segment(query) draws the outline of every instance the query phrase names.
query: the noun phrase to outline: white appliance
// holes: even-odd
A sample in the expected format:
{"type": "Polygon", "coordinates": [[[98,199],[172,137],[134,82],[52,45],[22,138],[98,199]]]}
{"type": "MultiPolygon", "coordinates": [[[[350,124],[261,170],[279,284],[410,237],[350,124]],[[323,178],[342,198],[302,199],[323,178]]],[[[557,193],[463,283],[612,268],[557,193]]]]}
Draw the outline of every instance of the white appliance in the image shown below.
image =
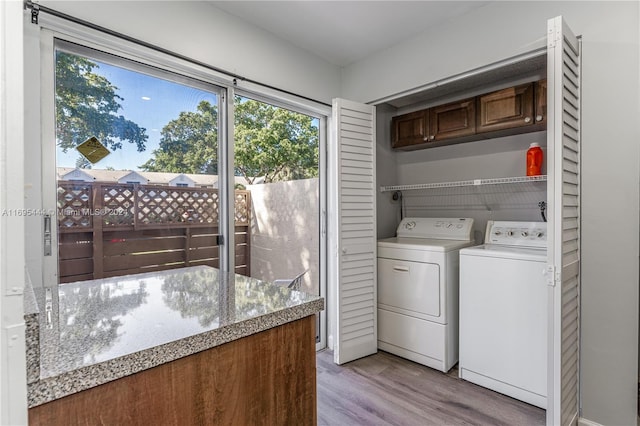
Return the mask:
{"type": "Polygon", "coordinates": [[[404,218],[399,224],[396,237],[378,241],[378,348],[427,366],[446,372],[458,361],[458,255],[460,248],[472,245],[473,218],[404,218]]]}
{"type": "Polygon", "coordinates": [[[547,262],[546,222],[522,222],[488,221],[484,245],[464,249],[460,251],[460,346],[459,377],[542,408],[547,408],[547,286],[544,272],[547,262]]]}

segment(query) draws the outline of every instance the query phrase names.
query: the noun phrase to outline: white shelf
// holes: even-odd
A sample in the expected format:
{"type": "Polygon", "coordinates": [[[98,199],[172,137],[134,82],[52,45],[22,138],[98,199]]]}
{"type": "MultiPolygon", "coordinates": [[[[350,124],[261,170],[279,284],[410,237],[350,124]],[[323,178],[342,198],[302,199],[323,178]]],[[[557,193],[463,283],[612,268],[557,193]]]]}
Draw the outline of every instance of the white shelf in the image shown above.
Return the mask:
{"type": "Polygon", "coordinates": [[[417,190],[442,188],[463,187],[471,186],[494,185],[510,184],[534,182],[542,182],[547,180],[547,175],[541,175],[537,176],[530,176],[501,178],[478,179],[462,181],[433,183],[400,185],[382,186],[380,188],[380,192],[417,190]]]}

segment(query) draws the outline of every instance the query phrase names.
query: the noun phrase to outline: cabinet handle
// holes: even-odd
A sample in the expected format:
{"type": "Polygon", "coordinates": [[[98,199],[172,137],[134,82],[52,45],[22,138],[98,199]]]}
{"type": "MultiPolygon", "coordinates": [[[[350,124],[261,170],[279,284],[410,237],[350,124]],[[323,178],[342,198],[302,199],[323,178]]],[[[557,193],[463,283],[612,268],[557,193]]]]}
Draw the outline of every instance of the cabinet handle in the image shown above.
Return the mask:
{"type": "Polygon", "coordinates": [[[424,141],[428,141],[429,139],[428,135],[427,137],[426,135],[423,139],[424,141]]]}
{"type": "Polygon", "coordinates": [[[536,117],[536,121],[541,121],[543,120],[543,116],[541,115],[537,115],[536,117]]]}
{"type": "Polygon", "coordinates": [[[409,268],[408,267],[394,266],[393,269],[394,271],[399,272],[409,272],[409,268]]]}
{"type": "Polygon", "coordinates": [[[434,134],[433,136],[432,134],[429,138],[430,140],[434,140],[435,138],[434,134]]]}
{"type": "Polygon", "coordinates": [[[531,117],[525,117],[524,120],[525,123],[527,123],[531,122],[531,117]]]}

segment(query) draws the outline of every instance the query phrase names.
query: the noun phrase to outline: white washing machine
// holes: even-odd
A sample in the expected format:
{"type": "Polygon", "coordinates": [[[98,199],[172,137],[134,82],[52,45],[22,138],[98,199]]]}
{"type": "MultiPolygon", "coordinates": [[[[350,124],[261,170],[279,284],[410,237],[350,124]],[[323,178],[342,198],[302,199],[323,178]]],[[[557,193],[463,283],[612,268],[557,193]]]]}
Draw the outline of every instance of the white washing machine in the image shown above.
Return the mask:
{"type": "Polygon", "coordinates": [[[546,222],[522,222],[488,221],[484,245],[464,249],[460,251],[460,346],[459,377],[542,408],[546,408],[547,386],[547,283],[543,274],[547,263],[546,222]]]}
{"type": "Polygon", "coordinates": [[[404,218],[399,225],[396,237],[378,241],[378,348],[427,366],[446,372],[458,361],[458,279],[459,249],[473,245],[473,218],[404,218]]]}

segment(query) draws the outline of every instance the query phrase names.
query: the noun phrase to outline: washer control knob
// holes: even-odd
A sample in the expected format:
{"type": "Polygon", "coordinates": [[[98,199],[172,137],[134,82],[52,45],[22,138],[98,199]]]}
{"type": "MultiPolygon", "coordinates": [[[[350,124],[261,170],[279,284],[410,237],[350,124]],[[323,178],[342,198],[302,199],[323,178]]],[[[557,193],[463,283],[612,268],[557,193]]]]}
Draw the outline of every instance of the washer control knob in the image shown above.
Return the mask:
{"type": "Polygon", "coordinates": [[[543,232],[538,232],[534,235],[538,238],[540,238],[544,235],[543,232]]]}
{"type": "Polygon", "coordinates": [[[514,235],[513,234],[513,231],[507,231],[507,235],[510,236],[514,235]]]}
{"type": "Polygon", "coordinates": [[[522,233],[521,231],[521,236],[523,237],[527,237],[529,235],[527,231],[523,231],[522,233]]]}
{"type": "Polygon", "coordinates": [[[498,236],[502,234],[502,232],[498,230],[497,229],[494,233],[494,235],[498,236]]]}

